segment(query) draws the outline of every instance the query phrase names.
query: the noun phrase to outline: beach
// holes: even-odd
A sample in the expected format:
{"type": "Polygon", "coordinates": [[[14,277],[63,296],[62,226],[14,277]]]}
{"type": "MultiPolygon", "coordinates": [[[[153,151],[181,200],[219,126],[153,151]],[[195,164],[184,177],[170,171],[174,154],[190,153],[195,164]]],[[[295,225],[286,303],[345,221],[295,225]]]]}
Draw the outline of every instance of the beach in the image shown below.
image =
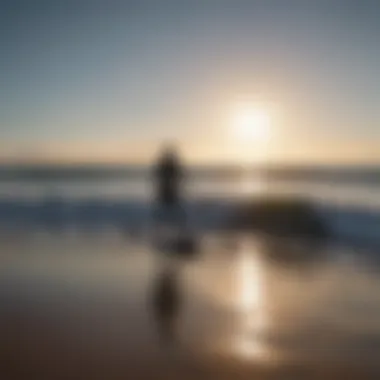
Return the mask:
{"type": "Polygon", "coordinates": [[[182,260],[157,251],[145,236],[135,240],[118,229],[109,228],[97,231],[70,230],[53,233],[44,230],[1,234],[2,249],[0,283],[2,354],[1,377],[5,379],[156,378],[251,378],[255,374],[268,378],[378,378],[380,367],[377,361],[380,351],[380,298],[377,291],[380,281],[378,269],[369,255],[343,247],[327,245],[319,249],[282,241],[272,245],[256,236],[212,234],[202,236],[199,252],[192,260],[182,260]],[[178,334],[174,342],[166,343],[159,339],[152,304],[152,295],[157,277],[169,265],[178,275],[182,307],[179,313],[178,334]]]}

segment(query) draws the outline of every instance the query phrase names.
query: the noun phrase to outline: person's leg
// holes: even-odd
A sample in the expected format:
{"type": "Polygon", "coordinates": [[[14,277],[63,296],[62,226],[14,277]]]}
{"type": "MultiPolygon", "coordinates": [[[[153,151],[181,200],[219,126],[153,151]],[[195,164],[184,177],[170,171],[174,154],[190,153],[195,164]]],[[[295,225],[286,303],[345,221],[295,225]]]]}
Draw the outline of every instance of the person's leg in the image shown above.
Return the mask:
{"type": "Polygon", "coordinates": [[[163,207],[161,203],[155,203],[151,211],[150,220],[150,228],[149,235],[152,240],[153,243],[156,244],[161,240],[162,222],[164,211],[163,207]]]}
{"type": "Polygon", "coordinates": [[[151,218],[150,216],[151,221],[151,225],[156,226],[161,217],[162,210],[161,209],[161,205],[157,203],[155,203],[152,208],[151,213],[151,218]]]}
{"type": "Polygon", "coordinates": [[[172,203],[158,204],[153,210],[152,218],[155,225],[168,226],[172,228],[184,227],[186,223],[186,214],[183,206],[179,203],[170,202],[172,203]]]}
{"type": "Polygon", "coordinates": [[[173,224],[182,231],[183,231],[187,230],[188,226],[188,221],[187,214],[185,208],[183,204],[179,202],[177,202],[172,205],[172,224],[173,224]]]}
{"type": "Polygon", "coordinates": [[[183,217],[177,207],[177,206],[171,203],[159,203],[154,207],[152,215],[152,236],[155,242],[160,244],[166,242],[171,241],[176,234],[183,229],[182,223],[183,217]]]}

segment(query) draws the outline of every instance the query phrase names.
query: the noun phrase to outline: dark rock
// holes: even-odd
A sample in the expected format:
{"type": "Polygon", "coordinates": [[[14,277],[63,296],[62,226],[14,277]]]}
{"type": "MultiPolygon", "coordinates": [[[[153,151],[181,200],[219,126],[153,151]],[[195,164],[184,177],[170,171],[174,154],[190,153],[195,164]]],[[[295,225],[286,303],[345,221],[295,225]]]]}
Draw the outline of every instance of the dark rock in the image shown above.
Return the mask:
{"type": "Polygon", "coordinates": [[[278,198],[267,198],[253,201],[249,204],[242,205],[234,214],[228,225],[233,229],[253,231],[258,231],[277,236],[290,237],[296,237],[301,236],[311,238],[324,238],[328,236],[328,230],[321,218],[312,206],[310,202],[302,199],[278,198]]]}

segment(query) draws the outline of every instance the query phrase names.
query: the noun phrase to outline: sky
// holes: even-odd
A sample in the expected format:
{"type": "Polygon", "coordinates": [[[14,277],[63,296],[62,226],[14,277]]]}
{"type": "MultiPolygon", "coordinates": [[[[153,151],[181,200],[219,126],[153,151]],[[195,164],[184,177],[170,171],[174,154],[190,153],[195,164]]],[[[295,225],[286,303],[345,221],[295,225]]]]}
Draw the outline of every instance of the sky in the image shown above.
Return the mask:
{"type": "Polygon", "coordinates": [[[376,0],[147,0],[126,1],[105,0],[0,0],[0,161],[5,162],[139,162],[150,159],[164,141],[175,141],[188,160],[196,162],[224,162],[255,159],[255,152],[261,151],[261,158],[269,162],[380,163],[380,16],[380,2],[376,0]],[[264,105],[271,117],[269,142],[245,141],[237,138],[229,115],[241,98],[264,105]]]}

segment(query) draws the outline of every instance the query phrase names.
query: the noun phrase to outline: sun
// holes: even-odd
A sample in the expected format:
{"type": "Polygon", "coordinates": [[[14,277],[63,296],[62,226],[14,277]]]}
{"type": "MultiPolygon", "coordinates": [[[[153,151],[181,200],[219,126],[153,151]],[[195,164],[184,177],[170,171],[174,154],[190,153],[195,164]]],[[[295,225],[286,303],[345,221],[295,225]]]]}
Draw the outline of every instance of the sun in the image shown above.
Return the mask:
{"type": "Polygon", "coordinates": [[[235,138],[242,142],[246,142],[250,143],[255,142],[262,143],[266,141],[270,138],[271,130],[271,116],[268,110],[261,106],[249,103],[244,103],[236,106],[232,115],[232,133],[235,138]]]}

